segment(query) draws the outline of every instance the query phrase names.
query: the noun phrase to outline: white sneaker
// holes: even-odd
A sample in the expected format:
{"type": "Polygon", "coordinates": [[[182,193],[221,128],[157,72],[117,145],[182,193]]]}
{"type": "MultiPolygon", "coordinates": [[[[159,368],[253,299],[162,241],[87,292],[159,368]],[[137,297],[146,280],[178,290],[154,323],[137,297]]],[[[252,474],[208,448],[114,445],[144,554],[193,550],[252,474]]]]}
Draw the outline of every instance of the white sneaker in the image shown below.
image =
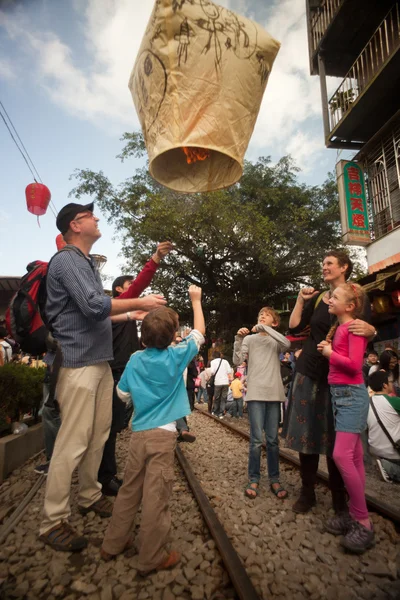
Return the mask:
{"type": "Polygon", "coordinates": [[[390,477],[382,465],[381,461],[382,460],[378,459],[376,461],[382,477],[385,482],[392,482],[391,478],[390,477]]]}

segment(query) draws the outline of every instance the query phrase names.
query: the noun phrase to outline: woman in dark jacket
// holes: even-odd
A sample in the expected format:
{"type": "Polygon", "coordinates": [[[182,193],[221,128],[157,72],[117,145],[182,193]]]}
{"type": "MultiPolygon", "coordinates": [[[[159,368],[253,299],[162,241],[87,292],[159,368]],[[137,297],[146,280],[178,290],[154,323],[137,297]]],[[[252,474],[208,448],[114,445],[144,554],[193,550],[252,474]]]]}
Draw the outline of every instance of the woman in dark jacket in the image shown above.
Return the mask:
{"type": "MultiPolygon", "coordinates": [[[[347,254],[341,251],[331,251],[324,260],[322,268],[324,281],[329,287],[329,291],[320,293],[312,288],[304,288],[300,290],[297,301],[290,318],[289,325],[291,333],[299,333],[309,325],[310,334],[296,363],[296,373],[292,386],[291,395],[285,421],[284,432],[288,447],[299,452],[302,484],[300,495],[293,507],[294,512],[307,513],[316,503],[315,488],[320,453],[326,455],[329,474],[329,483],[335,512],[339,513],[347,510],[346,493],[342,478],[332,458],[335,436],[332,406],[328,381],[329,362],[317,351],[317,346],[326,336],[331,326],[331,317],[328,311],[328,301],[333,290],[348,279],[352,271],[352,263],[347,254]]],[[[375,328],[360,320],[355,320],[349,328],[354,334],[372,338],[376,335],[375,328]]]]}

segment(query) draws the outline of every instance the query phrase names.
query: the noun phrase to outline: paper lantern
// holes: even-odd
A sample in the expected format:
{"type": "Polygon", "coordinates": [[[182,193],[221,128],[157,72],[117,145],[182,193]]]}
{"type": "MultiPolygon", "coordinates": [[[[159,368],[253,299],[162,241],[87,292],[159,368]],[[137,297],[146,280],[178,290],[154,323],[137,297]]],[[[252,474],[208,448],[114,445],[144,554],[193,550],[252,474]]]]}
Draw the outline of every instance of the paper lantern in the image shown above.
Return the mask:
{"type": "Polygon", "coordinates": [[[390,301],[388,296],[378,296],[373,299],[373,307],[375,312],[378,313],[385,313],[389,311],[390,307],[390,301]]]}
{"type": "Polygon", "coordinates": [[[51,194],[49,189],[43,184],[34,182],[28,185],[25,191],[27,206],[28,211],[37,216],[41,216],[45,214],[49,204],[51,198],[51,194]]]}
{"type": "Polygon", "coordinates": [[[56,238],[56,242],[57,250],[60,250],[67,245],[64,239],[62,233],[58,234],[56,238]]]}
{"type": "Polygon", "coordinates": [[[396,290],[391,293],[392,300],[393,302],[396,307],[400,307],[400,290],[396,290]]]}
{"type": "Polygon", "coordinates": [[[207,0],[156,0],[130,79],[129,85],[142,128],[148,152],[150,173],[160,183],[179,192],[205,192],[227,187],[238,181],[242,174],[244,157],[256,120],[272,66],[281,45],[257,24],[207,0]]]}

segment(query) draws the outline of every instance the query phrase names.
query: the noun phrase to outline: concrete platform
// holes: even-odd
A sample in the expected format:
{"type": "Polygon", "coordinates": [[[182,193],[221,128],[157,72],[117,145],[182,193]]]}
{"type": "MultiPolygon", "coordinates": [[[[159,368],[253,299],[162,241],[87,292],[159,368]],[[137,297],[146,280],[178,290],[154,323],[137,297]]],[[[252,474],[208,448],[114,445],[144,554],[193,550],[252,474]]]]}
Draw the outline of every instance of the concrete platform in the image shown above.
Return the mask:
{"type": "Polygon", "coordinates": [[[4,480],[11,472],[25,463],[26,461],[44,448],[44,437],[42,424],[38,423],[30,427],[26,433],[22,435],[17,435],[13,434],[0,438],[0,485],[4,480]]]}

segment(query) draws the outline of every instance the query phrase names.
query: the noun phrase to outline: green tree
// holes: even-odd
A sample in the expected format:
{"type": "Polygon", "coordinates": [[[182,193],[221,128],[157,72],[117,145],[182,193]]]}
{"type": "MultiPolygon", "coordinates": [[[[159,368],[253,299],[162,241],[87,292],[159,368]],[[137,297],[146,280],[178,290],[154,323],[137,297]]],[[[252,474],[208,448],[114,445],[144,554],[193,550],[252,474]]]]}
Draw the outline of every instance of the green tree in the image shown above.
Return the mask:
{"type": "MultiPolygon", "coordinates": [[[[70,194],[78,198],[84,195],[91,195],[121,237],[127,272],[138,272],[157,242],[168,239],[174,243],[176,250],[169,256],[156,275],[153,288],[165,294],[171,306],[177,309],[183,319],[188,317],[187,287],[191,282],[203,286],[205,312],[211,327],[220,337],[228,337],[238,326],[253,324],[259,308],[267,304],[280,308],[285,298],[306,283],[320,284],[320,264],[326,250],[340,246],[339,212],[336,184],[331,174],[323,185],[310,187],[298,182],[298,171],[290,157],[284,157],[276,165],[268,158],[260,158],[256,163],[246,162],[240,182],[226,190],[209,193],[185,195],[166,189],[151,178],[146,167],[137,170],[133,176],[115,187],[104,174],[87,169],[75,171],[74,176],[79,182],[70,194]]],[[[123,160],[141,157],[145,150],[142,135],[126,133],[122,138],[126,144],[119,158],[123,160]]]]}

